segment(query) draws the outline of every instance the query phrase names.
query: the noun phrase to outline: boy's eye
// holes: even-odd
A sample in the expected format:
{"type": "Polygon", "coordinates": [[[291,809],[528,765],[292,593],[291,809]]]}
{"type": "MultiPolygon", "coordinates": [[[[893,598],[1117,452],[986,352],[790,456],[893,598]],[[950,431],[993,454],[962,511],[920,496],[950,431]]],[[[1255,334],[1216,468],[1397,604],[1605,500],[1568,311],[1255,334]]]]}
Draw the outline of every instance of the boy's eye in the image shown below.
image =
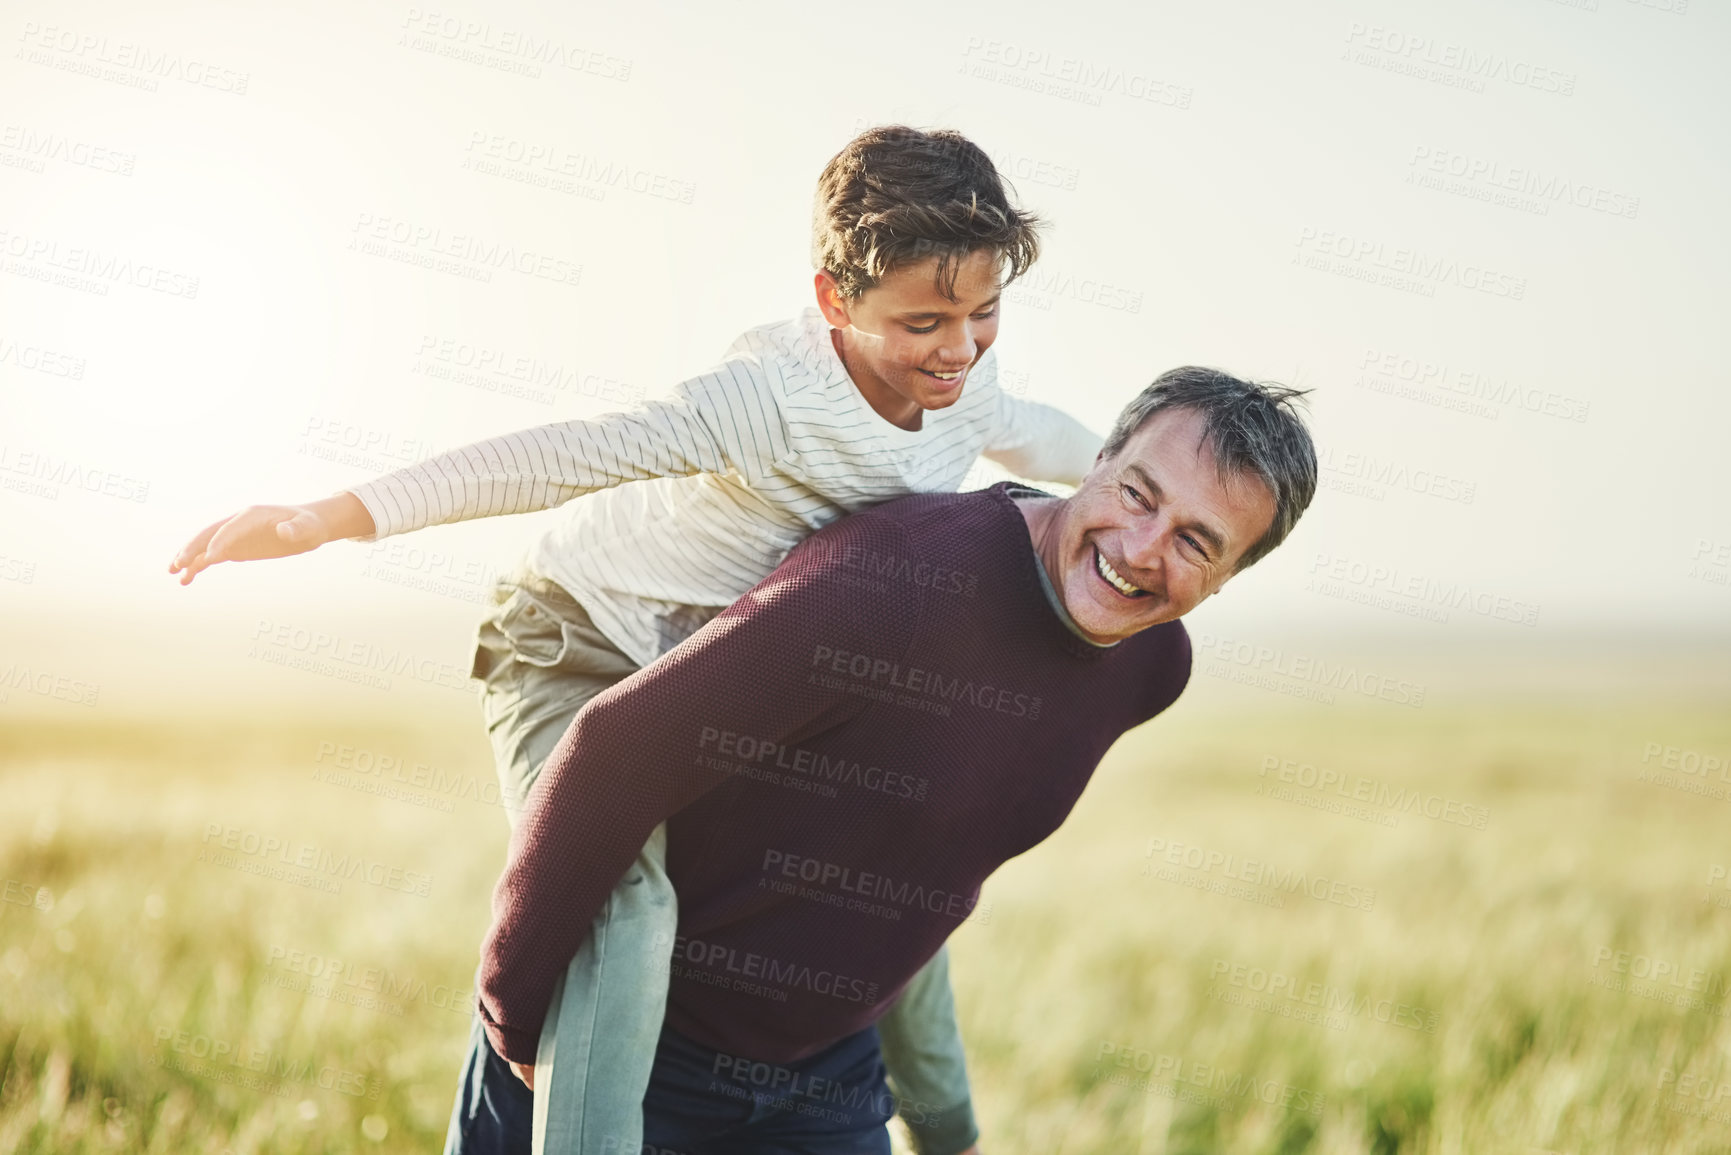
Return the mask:
{"type": "MultiPolygon", "coordinates": [[[[924,327],[904,326],[909,333],[921,335],[928,334],[935,332],[940,323],[935,321],[924,327]]],[[[973,319],[978,320],[989,319],[997,313],[997,305],[983,313],[973,314],[973,319]]]]}

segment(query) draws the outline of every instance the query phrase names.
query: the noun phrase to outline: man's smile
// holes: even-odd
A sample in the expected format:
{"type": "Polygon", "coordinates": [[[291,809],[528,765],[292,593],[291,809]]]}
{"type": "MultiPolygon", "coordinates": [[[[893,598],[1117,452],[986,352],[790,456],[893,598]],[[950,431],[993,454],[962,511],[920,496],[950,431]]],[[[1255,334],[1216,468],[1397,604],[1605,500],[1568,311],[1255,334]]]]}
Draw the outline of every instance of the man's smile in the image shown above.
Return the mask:
{"type": "Polygon", "coordinates": [[[1096,572],[1109,585],[1120,594],[1128,598],[1147,597],[1147,592],[1123,579],[1118,573],[1106,560],[1097,546],[1093,548],[1096,572]]]}

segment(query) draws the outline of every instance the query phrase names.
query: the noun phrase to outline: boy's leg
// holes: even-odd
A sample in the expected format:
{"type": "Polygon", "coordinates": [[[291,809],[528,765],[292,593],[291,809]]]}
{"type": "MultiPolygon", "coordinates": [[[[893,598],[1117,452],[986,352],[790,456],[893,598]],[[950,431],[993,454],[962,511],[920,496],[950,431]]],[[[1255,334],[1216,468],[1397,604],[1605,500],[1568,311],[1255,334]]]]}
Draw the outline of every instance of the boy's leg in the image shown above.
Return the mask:
{"type": "MultiPolygon", "coordinates": [[[[540,1044],[548,1065],[537,1062],[537,1093],[531,1094],[480,1038],[465,1067],[465,1091],[497,1062],[514,1086],[508,1091],[459,1095],[447,1147],[495,1101],[520,1092],[531,1108],[537,1137],[549,1123],[569,1133],[581,1122],[585,1134],[635,1134],[641,1128],[641,1104],[665,1005],[667,966],[648,965],[671,950],[676,911],[664,868],[664,833],[658,829],[597,920],[595,932],[580,950],[558,992],[558,1014],[550,1007],[540,1044]],[[592,1024],[558,1063],[556,1019],[592,1024]]],[[[603,636],[571,596],[553,584],[521,575],[500,584],[494,595],[499,608],[480,628],[473,673],[484,680],[483,711],[495,755],[507,817],[514,827],[524,798],[579,709],[593,697],[638,669],[603,636]]],[[[552,1147],[556,1151],[601,1150],[599,1136],[591,1147],[552,1147]]],[[[636,1152],[636,1145],[605,1150],[636,1152]]]]}
{"type": "Polygon", "coordinates": [[[643,1106],[664,1018],[677,913],[674,891],[665,873],[665,825],[658,826],[596,920],[590,936],[571,961],[562,980],[556,1007],[550,1006],[539,1043],[533,1122],[533,1155],[615,1155],[638,1152],[642,1141],[643,1106]]]}
{"type": "Polygon", "coordinates": [[[978,1136],[948,970],[947,945],[917,975],[878,1024],[882,1052],[901,1115],[920,1155],[956,1155],[977,1143],[978,1136]]]}
{"type": "Polygon", "coordinates": [[[483,680],[482,711],[495,757],[505,815],[513,828],[527,794],[552,751],[583,704],[639,669],[594,626],[580,604],[554,584],[522,574],[498,583],[493,594],[497,608],[479,627],[471,676],[483,680]]]}

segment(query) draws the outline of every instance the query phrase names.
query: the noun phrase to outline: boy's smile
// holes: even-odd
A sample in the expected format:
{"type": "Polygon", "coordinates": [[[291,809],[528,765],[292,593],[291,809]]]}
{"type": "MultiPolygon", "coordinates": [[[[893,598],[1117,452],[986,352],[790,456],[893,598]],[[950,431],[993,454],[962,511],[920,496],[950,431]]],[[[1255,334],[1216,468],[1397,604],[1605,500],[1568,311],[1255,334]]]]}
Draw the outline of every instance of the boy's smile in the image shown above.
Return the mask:
{"type": "Polygon", "coordinates": [[[886,420],[911,432],[921,429],[923,410],[945,408],[958,400],[970,370],[996,339],[1001,288],[999,261],[993,252],[980,248],[957,262],[953,301],[940,292],[936,282],[937,256],[896,268],[854,300],[843,299],[829,273],[817,272],[815,282],[819,306],[834,330],[831,337],[853,381],[872,408],[886,420]]]}

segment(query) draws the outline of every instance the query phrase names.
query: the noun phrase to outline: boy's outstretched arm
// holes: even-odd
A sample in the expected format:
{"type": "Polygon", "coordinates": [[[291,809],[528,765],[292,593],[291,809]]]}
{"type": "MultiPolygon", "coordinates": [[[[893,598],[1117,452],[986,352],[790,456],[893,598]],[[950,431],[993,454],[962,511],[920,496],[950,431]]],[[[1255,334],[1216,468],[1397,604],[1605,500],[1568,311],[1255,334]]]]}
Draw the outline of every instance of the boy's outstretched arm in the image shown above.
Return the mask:
{"type": "Polygon", "coordinates": [[[254,506],[205,528],[177,554],[168,571],[182,574],[182,585],[213,563],[290,556],[345,537],[369,541],[437,524],[551,508],[581,495],[636,480],[736,471],[749,480],[758,479],[787,450],[785,429],[777,404],[762,376],[749,361],[733,360],[633,409],[527,429],[459,447],[353,487],[336,496],[301,506],[254,506]]]}
{"type": "Polygon", "coordinates": [[[1092,466],[1104,440],[1061,409],[1012,396],[999,390],[999,425],[981,453],[1019,477],[1076,486],[1092,466]]]}

